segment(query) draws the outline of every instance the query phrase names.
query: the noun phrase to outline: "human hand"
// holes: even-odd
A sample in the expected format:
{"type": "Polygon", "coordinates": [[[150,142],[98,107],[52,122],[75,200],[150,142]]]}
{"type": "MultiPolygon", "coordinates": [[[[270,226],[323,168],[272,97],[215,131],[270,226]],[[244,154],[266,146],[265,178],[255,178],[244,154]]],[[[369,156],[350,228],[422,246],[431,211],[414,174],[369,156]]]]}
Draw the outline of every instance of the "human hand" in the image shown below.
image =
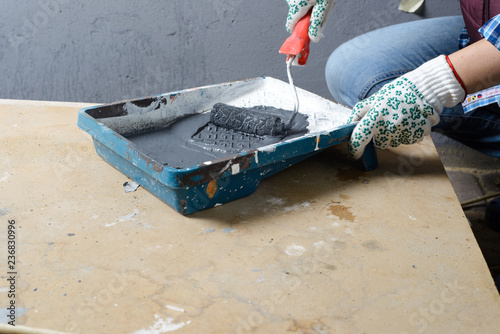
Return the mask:
{"type": "Polygon", "coordinates": [[[320,40],[322,36],[322,32],[329,12],[334,6],[335,2],[334,0],[286,0],[289,6],[289,10],[286,25],[287,32],[293,32],[295,26],[299,20],[303,17],[312,9],[311,21],[309,28],[309,36],[312,41],[316,42],[320,40]]]}
{"type": "Polygon", "coordinates": [[[348,123],[359,121],[352,134],[349,146],[349,152],[357,159],[361,157],[367,144],[373,139],[376,148],[384,149],[390,146],[395,147],[401,144],[411,144],[421,141],[425,135],[429,134],[432,126],[438,123],[439,115],[420,93],[413,83],[403,76],[384,86],[380,91],[368,98],[356,104],[348,123]]]}
{"type": "Polygon", "coordinates": [[[384,149],[390,146],[395,148],[401,144],[413,144],[421,141],[423,137],[430,134],[431,128],[439,122],[439,115],[444,107],[452,107],[462,101],[465,96],[465,91],[450,67],[445,56],[439,56],[416,69],[382,87],[379,91],[368,98],[357,103],[354,107],[348,123],[359,121],[352,134],[349,145],[349,152],[357,159],[361,157],[367,144],[373,139],[375,147],[384,149]]]}

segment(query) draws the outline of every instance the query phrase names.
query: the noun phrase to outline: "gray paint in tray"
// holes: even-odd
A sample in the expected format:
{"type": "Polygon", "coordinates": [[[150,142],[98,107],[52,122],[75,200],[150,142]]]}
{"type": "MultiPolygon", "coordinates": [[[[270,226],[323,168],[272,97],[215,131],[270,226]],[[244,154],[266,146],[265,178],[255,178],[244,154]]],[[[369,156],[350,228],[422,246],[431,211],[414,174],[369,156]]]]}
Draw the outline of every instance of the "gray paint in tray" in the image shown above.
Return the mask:
{"type": "MultiPolygon", "coordinates": [[[[177,168],[186,168],[202,164],[206,162],[225,158],[242,152],[277,143],[285,139],[295,138],[307,133],[307,116],[299,113],[294,119],[286,135],[276,136],[251,134],[218,126],[210,122],[210,112],[199,114],[189,115],[164,128],[151,131],[136,133],[125,137],[142,151],[160,163],[177,168]]],[[[271,107],[258,106],[250,109],[281,116],[284,122],[288,121],[292,115],[292,111],[271,107]]]]}

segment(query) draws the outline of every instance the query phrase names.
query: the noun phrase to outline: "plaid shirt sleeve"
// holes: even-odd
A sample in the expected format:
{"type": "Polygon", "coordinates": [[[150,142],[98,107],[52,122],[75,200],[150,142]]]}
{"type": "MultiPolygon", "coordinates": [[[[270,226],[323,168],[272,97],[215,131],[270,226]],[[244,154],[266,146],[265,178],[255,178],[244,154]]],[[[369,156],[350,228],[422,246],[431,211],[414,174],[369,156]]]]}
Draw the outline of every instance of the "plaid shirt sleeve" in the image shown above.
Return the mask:
{"type": "MultiPolygon", "coordinates": [[[[465,113],[470,112],[478,108],[495,103],[499,104],[500,98],[500,86],[495,86],[490,88],[477,92],[473,94],[469,94],[462,103],[462,106],[465,113]]],[[[483,26],[479,29],[479,33],[487,40],[496,47],[496,48],[500,50],[500,14],[491,19],[483,26]]]]}
{"type": "Polygon", "coordinates": [[[479,33],[487,40],[492,44],[498,49],[500,50],[500,14],[498,15],[497,15],[491,19],[483,26],[479,29],[479,33]]]}
{"type": "Polygon", "coordinates": [[[459,49],[460,49],[464,48],[470,44],[470,38],[468,34],[467,29],[464,27],[461,32],[459,36],[458,45],[459,43],[459,49]]]}

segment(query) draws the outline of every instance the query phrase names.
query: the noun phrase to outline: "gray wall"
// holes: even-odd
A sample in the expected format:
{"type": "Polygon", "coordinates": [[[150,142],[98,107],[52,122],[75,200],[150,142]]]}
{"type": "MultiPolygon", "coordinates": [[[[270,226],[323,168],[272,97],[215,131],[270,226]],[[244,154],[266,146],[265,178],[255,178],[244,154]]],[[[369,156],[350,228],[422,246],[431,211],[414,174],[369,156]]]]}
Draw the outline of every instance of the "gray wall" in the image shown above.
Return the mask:
{"type": "MultiPolygon", "coordinates": [[[[277,53],[279,48],[288,35],[284,28],[287,7],[285,0],[91,0],[84,1],[55,0],[4,0],[0,18],[0,98],[95,102],[109,102],[157,94],[187,88],[265,75],[287,80],[284,56],[277,53]]],[[[308,66],[294,70],[294,78],[298,86],[330,99],[324,76],[324,66],[331,51],[348,39],[376,28],[396,23],[430,17],[460,14],[459,0],[428,0],[419,15],[400,12],[397,8],[400,0],[339,0],[329,19],[324,40],[312,46],[308,66]]]]}

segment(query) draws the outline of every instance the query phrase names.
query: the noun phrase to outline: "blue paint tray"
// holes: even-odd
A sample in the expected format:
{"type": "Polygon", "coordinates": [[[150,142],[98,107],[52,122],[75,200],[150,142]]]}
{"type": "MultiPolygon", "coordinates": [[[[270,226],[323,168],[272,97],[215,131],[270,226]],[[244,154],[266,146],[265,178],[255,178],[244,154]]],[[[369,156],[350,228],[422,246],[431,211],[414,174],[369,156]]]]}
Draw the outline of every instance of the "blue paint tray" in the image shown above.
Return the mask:
{"type": "MultiPolygon", "coordinates": [[[[300,105],[299,114],[308,121],[304,132],[270,144],[257,137],[239,137],[218,131],[217,145],[212,146],[213,129],[200,127],[204,131],[202,145],[195,137],[200,136],[199,126],[204,124],[213,105],[220,102],[237,107],[271,106],[293,111],[293,100],[289,84],[270,77],[260,77],[251,79],[184,90],[151,97],[120,102],[81,109],[78,116],[78,126],[92,136],[97,153],[106,161],[182,214],[189,214],[226,203],[253,194],[261,180],[317,153],[324,149],[348,141],[355,124],[345,124],[351,112],[348,108],[298,88],[300,105]],[[184,134],[188,139],[177,142],[179,134],[184,134]],[[198,155],[199,149],[207,151],[198,155]],[[189,124],[183,128],[180,124],[189,124]]],[[[377,167],[375,149],[369,145],[363,158],[367,171],[377,167]]]]}

